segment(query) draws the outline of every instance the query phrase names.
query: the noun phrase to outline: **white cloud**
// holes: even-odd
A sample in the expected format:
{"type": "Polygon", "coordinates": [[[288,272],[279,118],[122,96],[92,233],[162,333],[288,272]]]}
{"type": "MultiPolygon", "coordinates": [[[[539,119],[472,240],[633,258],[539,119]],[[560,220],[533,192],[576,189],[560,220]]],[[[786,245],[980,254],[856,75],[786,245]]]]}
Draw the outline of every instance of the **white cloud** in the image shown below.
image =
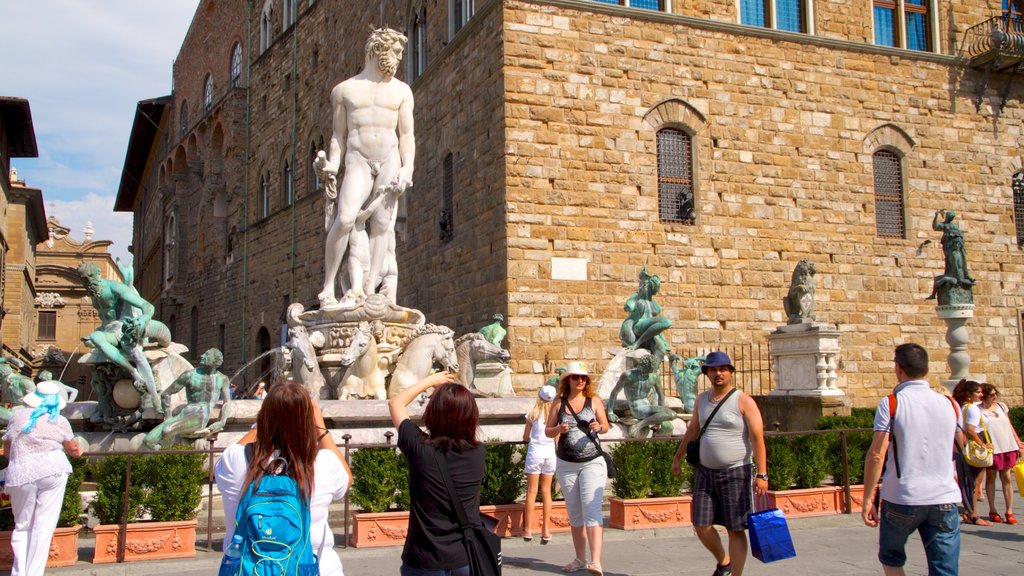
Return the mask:
{"type": "Polygon", "coordinates": [[[61,224],[71,230],[71,237],[80,241],[84,239],[84,229],[90,222],[94,230],[93,240],[110,240],[114,242],[110,249],[111,254],[123,261],[131,261],[133,256],[127,252],[132,239],[132,213],[114,213],[113,207],[115,196],[109,195],[104,197],[90,192],[77,199],[71,200],[56,200],[46,199],[44,194],[45,209],[47,216],[55,216],[61,224]]]}
{"type": "Polygon", "coordinates": [[[112,210],[137,101],[170,94],[172,65],[200,0],[18,0],[4,3],[0,26],[0,54],[4,54],[0,86],[0,95],[27,98],[30,103],[40,158],[14,159],[13,165],[28,185],[42,189],[48,215],[57,215],[80,239],[85,222],[92,220],[96,239],[110,239],[124,258],[131,235],[131,214],[114,214],[112,210]]]}

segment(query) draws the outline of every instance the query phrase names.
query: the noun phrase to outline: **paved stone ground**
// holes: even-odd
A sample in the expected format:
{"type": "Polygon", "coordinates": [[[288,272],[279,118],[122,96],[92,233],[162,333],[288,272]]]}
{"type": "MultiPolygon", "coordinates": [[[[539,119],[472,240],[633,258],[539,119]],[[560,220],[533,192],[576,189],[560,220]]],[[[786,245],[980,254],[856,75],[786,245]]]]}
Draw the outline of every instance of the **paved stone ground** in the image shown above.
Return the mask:
{"type": "MultiPolygon", "coordinates": [[[[765,565],[752,558],[748,559],[746,574],[770,576],[810,576],[814,575],[863,576],[881,574],[881,568],[876,558],[877,530],[865,527],[857,514],[791,520],[789,524],[798,556],[792,559],[765,565]]],[[[607,576],[707,576],[714,570],[713,562],[690,528],[632,531],[605,530],[604,568],[607,576]]],[[[1018,576],[1024,573],[1024,524],[1009,526],[1002,524],[989,527],[964,526],[962,530],[960,573],[965,575],[1018,576]]],[[[47,570],[47,574],[66,576],[78,575],[101,576],[127,575],[208,576],[215,574],[221,554],[201,551],[195,559],[130,563],[118,565],[93,565],[82,561],[74,567],[47,570]]],[[[506,576],[528,576],[557,573],[559,568],[573,557],[569,534],[557,534],[548,546],[540,546],[538,537],[530,544],[518,539],[505,539],[503,543],[506,576]]],[[[398,575],[400,548],[370,549],[338,548],[347,576],[398,575]]],[[[914,536],[908,546],[907,573],[913,576],[928,574],[920,541],[914,536]]],[[[1024,499],[1017,496],[1014,507],[1024,518],[1024,499]]],[[[91,550],[82,550],[83,559],[91,557],[91,550]]]]}

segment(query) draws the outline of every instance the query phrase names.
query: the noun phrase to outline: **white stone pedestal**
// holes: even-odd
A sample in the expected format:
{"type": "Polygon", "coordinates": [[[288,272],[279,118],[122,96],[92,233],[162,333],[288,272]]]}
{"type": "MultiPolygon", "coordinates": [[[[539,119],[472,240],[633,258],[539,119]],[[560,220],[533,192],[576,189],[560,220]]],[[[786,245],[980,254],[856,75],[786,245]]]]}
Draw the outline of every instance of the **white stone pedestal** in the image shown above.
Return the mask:
{"type": "Polygon", "coordinates": [[[770,396],[794,396],[817,397],[844,396],[845,394],[839,387],[839,378],[837,367],[840,350],[838,329],[831,325],[813,324],[795,324],[781,327],[768,336],[774,368],[775,388],[771,391],[770,396]]]}
{"type": "Polygon", "coordinates": [[[973,317],[974,304],[956,304],[936,306],[937,316],[946,323],[947,329],[945,338],[950,349],[950,353],[947,358],[947,363],[950,369],[950,378],[941,382],[950,392],[960,380],[969,377],[970,356],[967,350],[969,342],[969,334],[966,324],[968,319],[973,317]]]}
{"type": "Polygon", "coordinates": [[[512,372],[508,365],[497,362],[486,362],[476,364],[472,385],[476,389],[487,396],[496,397],[515,397],[515,392],[512,385],[512,372]]]}

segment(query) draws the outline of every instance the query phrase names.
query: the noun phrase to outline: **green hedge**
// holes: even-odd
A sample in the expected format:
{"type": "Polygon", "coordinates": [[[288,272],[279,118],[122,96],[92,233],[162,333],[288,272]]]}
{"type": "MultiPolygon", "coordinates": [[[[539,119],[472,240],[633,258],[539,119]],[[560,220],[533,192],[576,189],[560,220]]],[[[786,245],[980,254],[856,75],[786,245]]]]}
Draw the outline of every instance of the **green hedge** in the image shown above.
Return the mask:
{"type": "MultiPolygon", "coordinates": [[[[207,456],[203,454],[168,454],[133,457],[129,491],[128,522],[136,520],[148,513],[153,521],[178,521],[194,519],[201,501],[203,485],[209,480],[206,468],[207,456]]],[[[107,456],[89,466],[89,471],[97,486],[97,495],[89,507],[102,524],[116,524],[121,522],[125,476],[127,465],[127,456],[107,456]]],[[[180,445],[167,450],[188,450],[192,446],[180,445]]]]}
{"type": "Polygon", "coordinates": [[[86,459],[83,457],[69,458],[72,466],[72,472],[67,481],[61,510],[58,520],[58,527],[67,527],[79,525],[81,522],[81,500],[79,492],[85,474],[86,464],[86,459]]]}
{"type": "MultiPolygon", "coordinates": [[[[90,505],[92,512],[98,519],[101,524],[118,524],[121,520],[125,479],[128,456],[116,455],[105,457],[91,465],[91,473],[97,486],[96,497],[90,505]]],[[[139,469],[146,466],[140,463],[144,458],[133,458],[131,478],[128,493],[128,520],[131,521],[142,516],[145,507],[146,493],[143,482],[144,472],[139,469]]]]}
{"type": "MultiPolygon", "coordinates": [[[[864,459],[872,441],[872,432],[847,432],[848,467],[851,484],[860,484],[863,480],[864,459]]],[[[853,408],[851,416],[824,416],[817,421],[817,429],[825,430],[854,429],[860,428],[869,429],[873,428],[874,416],[874,409],[862,408],[853,408]]],[[[841,447],[839,434],[827,435],[827,463],[828,472],[833,478],[834,484],[841,484],[842,478],[841,447]]]]}
{"type": "Polygon", "coordinates": [[[1018,436],[1024,439],[1024,406],[1017,406],[1019,407],[1014,407],[1009,410],[1009,417],[1018,434],[1018,436]]]}
{"type": "Polygon", "coordinates": [[[612,492],[616,497],[624,499],[635,499],[653,497],[677,496],[681,493],[684,485],[690,484],[693,472],[691,467],[683,461],[681,475],[677,477],[671,474],[671,465],[679,442],[667,440],[650,440],[645,442],[619,442],[612,451],[612,458],[617,470],[617,476],[612,482],[612,492]]]}
{"type": "MultiPolygon", "coordinates": [[[[480,504],[486,505],[513,504],[522,496],[526,483],[524,465],[526,446],[502,443],[487,446],[486,455],[485,472],[480,491],[480,504]]],[[[497,438],[487,442],[501,442],[497,438]]]]}
{"type": "Polygon", "coordinates": [[[766,441],[767,460],[769,479],[769,490],[787,490],[796,483],[798,465],[796,456],[793,451],[791,437],[787,436],[767,436],[766,441]]]}
{"type": "Polygon", "coordinates": [[[363,512],[385,512],[392,509],[409,510],[409,477],[407,461],[396,448],[363,448],[352,452],[351,465],[353,480],[350,492],[351,499],[363,512]]]}

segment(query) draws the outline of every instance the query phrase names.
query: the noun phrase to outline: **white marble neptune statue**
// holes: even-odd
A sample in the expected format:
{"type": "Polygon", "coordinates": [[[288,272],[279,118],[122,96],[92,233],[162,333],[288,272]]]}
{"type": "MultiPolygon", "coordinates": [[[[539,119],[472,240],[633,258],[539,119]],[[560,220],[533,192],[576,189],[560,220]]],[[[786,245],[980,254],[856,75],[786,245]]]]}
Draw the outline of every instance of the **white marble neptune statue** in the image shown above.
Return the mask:
{"type": "Polygon", "coordinates": [[[366,44],[364,69],[359,73],[335,86],[330,95],[333,118],[333,129],[328,150],[319,152],[314,164],[325,185],[326,203],[325,225],[327,231],[324,286],[318,297],[322,308],[354,306],[368,294],[379,293],[395,304],[397,285],[397,263],[395,255],[395,228],[399,197],[412,185],[415,151],[413,120],[413,95],[409,85],[394,77],[408,39],[393,29],[381,28],[372,32],[366,44]],[[337,181],[339,169],[344,166],[340,190],[337,181]],[[343,292],[340,302],[335,292],[338,282],[343,292]]]}

